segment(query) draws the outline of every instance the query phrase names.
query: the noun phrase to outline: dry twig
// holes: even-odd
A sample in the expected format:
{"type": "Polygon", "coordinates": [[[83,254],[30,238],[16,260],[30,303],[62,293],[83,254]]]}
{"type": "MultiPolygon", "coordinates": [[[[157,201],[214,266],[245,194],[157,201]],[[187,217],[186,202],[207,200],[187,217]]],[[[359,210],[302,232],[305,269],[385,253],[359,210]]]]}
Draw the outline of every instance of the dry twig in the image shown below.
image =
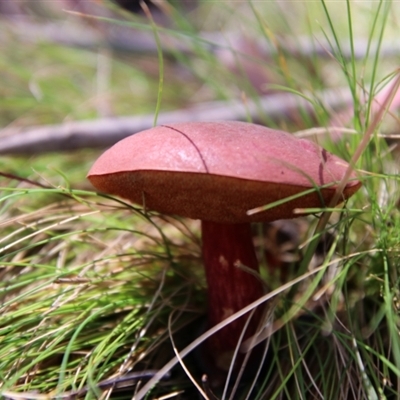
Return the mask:
{"type": "MultiPolygon", "coordinates": [[[[107,147],[128,136],[138,132],[153,127],[154,114],[142,115],[143,116],[107,118],[90,121],[70,122],[59,125],[41,126],[23,130],[16,128],[10,128],[0,131],[0,154],[35,154],[56,151],[68,151],[83,148],[96,148],[107,147]]],[[[249,100],[245,103],[237,100],[231,101],[220,101],[210,102],[187,109],[160,113],[157,120],[159,125],[191,121],[246,120],[260,121],[263,116],[274,119],[284,118],[288,120],[298,110],[302,108],[311,114],[315,110],[310,102],[304,98],[290,93],[278,93],[261,97],[256,100],[249,100]]],[[[316,99],[330,109],[334,109],[349,103],[352,95],[348,89],[329,89],[311,96],[316,99]]]]}

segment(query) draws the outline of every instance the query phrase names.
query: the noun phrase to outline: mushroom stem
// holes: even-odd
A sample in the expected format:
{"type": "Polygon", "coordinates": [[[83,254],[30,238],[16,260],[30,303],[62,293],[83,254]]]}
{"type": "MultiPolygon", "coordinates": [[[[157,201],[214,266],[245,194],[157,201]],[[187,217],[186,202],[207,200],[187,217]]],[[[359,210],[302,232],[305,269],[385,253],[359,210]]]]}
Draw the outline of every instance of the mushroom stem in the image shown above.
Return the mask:
{"type": "MultiPolygon", "coordinates": [[[[230,224],[202,221],[203,256],[208,287],[208,324],[213,326],[220,322],[262,296],[264,292],[262,282],[255,275],[260,271],[253,243],[250,223],[230,224]],[[250,272],[240,267],[245,266],[250,272]]],[[[228,370],[232,355],[248,318],[250,314],[246,314],[212,336],[207,343],[208,348],[207,352],[214,358],[214,364],[224,370],[228,370]]],[[[255,312],[246,330],[244,339],[254,334],[260,321],[261,310],[259,307],[255,312]]]]}

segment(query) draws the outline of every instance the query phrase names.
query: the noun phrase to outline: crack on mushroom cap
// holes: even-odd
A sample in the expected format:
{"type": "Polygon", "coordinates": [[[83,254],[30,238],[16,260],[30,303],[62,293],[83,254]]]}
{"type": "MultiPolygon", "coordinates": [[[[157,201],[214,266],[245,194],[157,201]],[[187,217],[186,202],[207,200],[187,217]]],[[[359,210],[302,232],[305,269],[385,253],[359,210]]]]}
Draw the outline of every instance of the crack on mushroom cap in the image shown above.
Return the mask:
{"type": "Polygon", "coordinates": [[[208,174],[209,173],[209,169],[208,168],[205,160],[197,146],[189,136],[183,132],[173,127],[166,125],[160,125],[167,128],[168,128],[177,132],[184,136],[192,145],[196,150],[197,151],[202,162],[205,170],[208,174]]]}

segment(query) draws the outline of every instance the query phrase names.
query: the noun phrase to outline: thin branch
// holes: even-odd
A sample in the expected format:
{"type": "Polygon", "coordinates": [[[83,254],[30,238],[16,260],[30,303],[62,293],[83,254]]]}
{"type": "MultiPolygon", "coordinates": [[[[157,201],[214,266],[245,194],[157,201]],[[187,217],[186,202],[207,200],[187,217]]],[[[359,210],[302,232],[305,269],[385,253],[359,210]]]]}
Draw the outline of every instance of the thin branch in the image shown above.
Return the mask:
{"type": "MultiPolygon", "coordinates": [[[[103,23],[101,31],[78,21],[49,22],[45,21],[38,22],[26,17],[14,17],[1,20],[0,40],[10,34],[16,35],[23,42],[46,42],[60,44],[65,46],[82,48],[90,50],[97,50],[99,46],[106,46],[115,50],[133,53],[157,54],[157,48],[153,34],[144,24],[137,28],[132,27],[126,22],[122,25],[115,25],[103,23]]],[[[197,36],[189,35],[166,28],[159,27],[163,52],[170,55],[186,53],[190,54],[195,53],[192,49],[201,45],[209,52],[217,56],[221,50],[232,50],[232,44],[239,43],[244,36],[236,32],[213,32],[201,33],[197,36]]],[[[326,58],[332,58],[332,49],[328,41],[323,38],[297,37],[295,40],[281,36],[278,40],[279,48],[295,57],[299,56],[308,57],[315,55],[326,58]]],[[[361,59],[367,56],[373,57],[378,49],[378,42],[372,44],[366,39],[356,39],[354,43],[354,53],[353,55],[349,43],[345,42],[341,44],[342,53],[344,58],[349,59],[353,56],[357,59],[361,59]],[[366,52],[370,43],[370,52],[366,52]]],[[[400,40],[387,40],[381,44],[380,57],[391,57],[400,55],[400,40]]],[[[252,38],[262,56],[269,57],[277,53],[277,48],[263,39],[252,38]]]]}
{"type": "MultiPolygon", "coordinates": [[[[139,116],[107,118],[90,121],[70,122],[59,125],[42,126],[26,129],[8,128],[0,131],[0,154],[35,154],[56,151],[68,151],[83,148],[100,148],[110,146],[122,139],[133,134],[152,127],[154,119],[153,114],[139,116]]],[[[166,125],[179,122],[200,121],[237,120],[246,121],[249,116],[255,121],[259,121],[264,116],[273,119],[284,118],[288,120],[300,109],[304,109],[311,114],[315,110],[310,102],[304,98],[290,93],[278,93],[261,97],[256,100],[248,100],[245,104],[240,100],[210,102],[187,109],[161,113],[158,117],[158,125],[166,125]]],[[[347,88],[341,89],[331,89],[310,95],[310,98],[315,98],[331,110],[347,104],[351,101],[351,95],[347,88]]]]}

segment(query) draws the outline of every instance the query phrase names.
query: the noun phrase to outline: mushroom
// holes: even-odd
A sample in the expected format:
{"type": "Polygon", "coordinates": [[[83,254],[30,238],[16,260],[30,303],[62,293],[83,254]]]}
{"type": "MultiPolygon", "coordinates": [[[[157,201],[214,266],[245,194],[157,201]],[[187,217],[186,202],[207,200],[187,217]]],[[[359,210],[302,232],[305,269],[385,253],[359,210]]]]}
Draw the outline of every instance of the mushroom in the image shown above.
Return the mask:
{"type": "MultiPolygon", "coordinates": [[[[88,178],[98,190],[123,197],[150,210],[201,220],[202,252],[208,289],[208,325],[213,326],[264,295],[264,287],[260,279],[258,263],[252,239],[251,222],[266,222],[297,217],[293,211],[297,208],[322,207],[330,203],[338,183],[344,175],[349,164],[314,143],[304,139],[299,139],[285,132],[271,129],[255,124],[234,121],[181,123],[155,127],[121,140],[99,157],[88,174],[88,178]],[[289,201],[285,201],[271,208],[252,214],[246,211],[293,196],[289,201]]],[[[219,369],[226,370],[249,316],[245,315],[212,336],[206,344],[211,363],[219,369]]],[[[262,309],[257,309],[248,324],[243,339],[248,338],[256,332],[261,317],[262,309]]],[[[358,190],[362,184],[353,175],[343,191],[342,201],[358,190]]]]}

